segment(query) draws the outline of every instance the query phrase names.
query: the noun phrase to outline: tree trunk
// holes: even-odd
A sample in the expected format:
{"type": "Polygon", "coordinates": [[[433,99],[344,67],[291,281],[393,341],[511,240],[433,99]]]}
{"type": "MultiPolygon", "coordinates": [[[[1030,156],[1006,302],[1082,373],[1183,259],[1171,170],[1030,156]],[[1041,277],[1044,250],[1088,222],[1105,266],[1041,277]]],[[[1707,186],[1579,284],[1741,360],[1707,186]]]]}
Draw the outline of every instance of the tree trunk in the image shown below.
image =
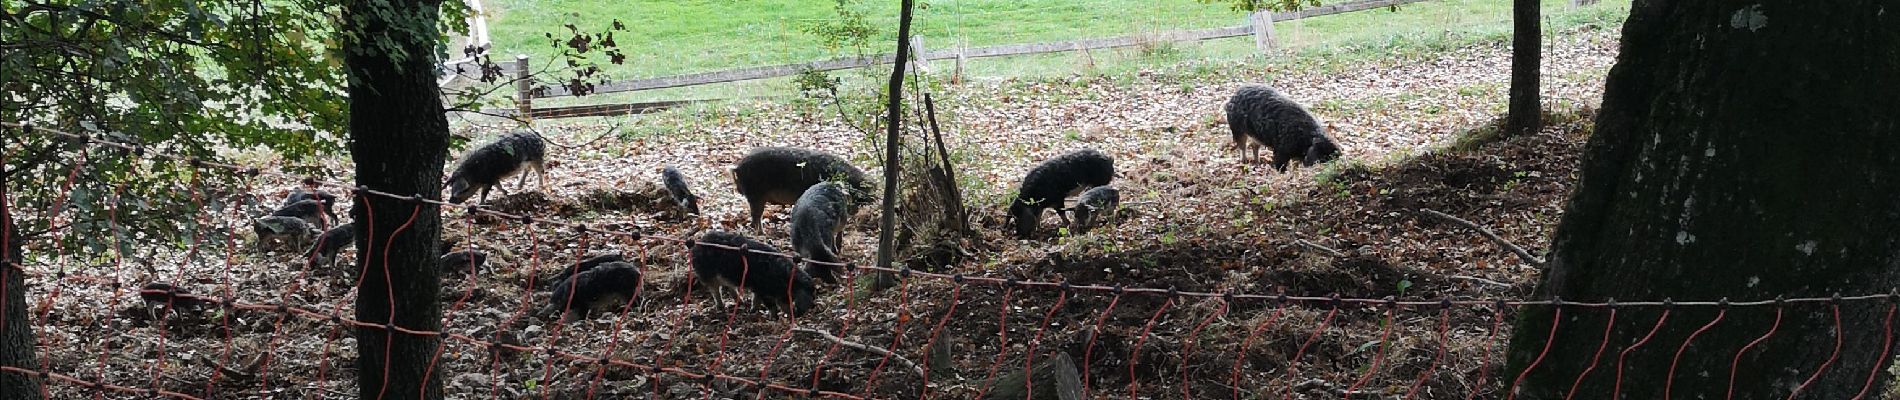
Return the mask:
{"type": "Polygon", "coordinates": [[[1059,352],[1038,362],[1030,370],[1019,370],[1005,375],[994,381],[994,385],[982,399],[986,400],[1014,400],[1018,399],[1041,400],[1084,400],[1086,396],[1077,368],[1072,359],[1066,352],[1059,352]]]}
{"type": "MultiPolygon", "coordinates": [[[[350,150],[355,163],[357,183],[370,189],[397,194],[417,194],[432,199],[440,197],[448,127],[434,73],[439,3],[435,1],[384,1],[358,0],[345,5],[346,36],[356,38],[345,46],[350,85],[350,150]]],[[[390,323],[410,330],[440,331],[438,244],[441,229],[438,206],[374,195],[357,196],[351,216],[367,225],[366,235],[359,235],[359,270],[364,272],[356,303],[355,318],[368,323],[390,323]]],[[[408,399],[441,397],[440,379],[423,376],[438,342],[438,337],[398,334],[379,328],[357,328],[359,398],[408,399]]]]}
{"type": "MultiPolygon", "coordinates": [[[[900,15],[896,54],[894,60],[895,65],[889,82],[888,101],[886,152],[884,160],[884,188],[881,209],[879,243],[876,264],[882,268],[890,268],[894,257],[895,204],[898,197],[899,154],[902,125],[902,84],[909,54],[910,23],[912,18],[912,0],[903,0],[900,15]]],[[[879,274],[879,287],[885,287],[888,280],[887,274],[879,274]]]]}
{"type": "MultiPolygon", "coordinates": [[[[5,182],[0,182],[0,243],[0,253],[4,253],[0,260],[5,260],[6,264],[0,266],[0,292],[4,292],[0,299],[4,304],[0,320],[0,366],[38,370],[40,365],[34,357],[36,344],[31,320],[27,314],[24,277],[24,271],[18,266],[23,263],[22,242],[16,227],[5,182]]],[[[41,387],[37,377],[0,371],[0,399],[36,400],[42,398],[41,387]]]]}
{"type": "Polygon", "coordinates": [[[1508,106],[1504,135],[1515,135],[1535,133],[1541,126],[1540,84],[1541,48],[1540,0],[1513,0],[1513,49],[1508,106]]]}
{"type": "MultiPolygon", "coordinates": [[[[1818,6],[1807,2],[1775,1],[1765,3],[1637,1],[1625,26],[1619,60],[1608,76],[1604,102],[1587,149],[1580,183],[1553,238],[1553,252],[1539,294],[1569,300],[1745,300],[1887,293],[1900,286],[1900,200],[1900,39],[1900,9],[1893,1],[1857,0],[1818,6]]],[[[1628,354],[1621,389],[1623,399],[1702,398],[1725,398],[1733,389],[1733,399],[1783,399],[1809,379],[1838,351],[1838,357],[1794,399],[1854,399],[1875,370],[1881,375],[1865,399],[1878,398],[1892,354],[1882,352],[1889,301],[1841,302],[1839,330],[1827,304],[1790,304],[1776,327],[1774,307],[1734,307],[1684,350],[1685,339],[1717,317],[1715,307],[1676,307],[1649,343],[1628,354]]],[[[1606,311],[1564,308],[1554,344],[1518,388],[1518,399],[1565,398],[1603,343],[1606,311]]],[[[1620,308],[1601,362],[1576,388],[1577,398],[1612,399],[1617,355],[1656,326],[1658,308],[1620,308]]],[[[1554,316],[1548,307],[1527,308],[1516,327],[1506,378],[1514,378],[1544,351],[1554,316]]]]}

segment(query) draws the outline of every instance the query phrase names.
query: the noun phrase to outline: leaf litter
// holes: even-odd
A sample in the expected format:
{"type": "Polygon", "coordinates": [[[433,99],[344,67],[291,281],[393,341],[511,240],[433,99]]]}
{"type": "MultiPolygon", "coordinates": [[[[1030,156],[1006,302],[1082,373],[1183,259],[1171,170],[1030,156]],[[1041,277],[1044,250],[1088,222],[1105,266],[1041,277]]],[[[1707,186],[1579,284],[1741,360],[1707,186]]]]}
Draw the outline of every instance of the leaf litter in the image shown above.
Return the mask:
{"type": "MultiPolygon", "coordinates": [[[[1546,247],[1576,173],[1591,111],[1616,51],[1615,31],[1583,29],[1558,35],[1546,48],[1543,93],[1547,107],[1566,112],[1538,134],[1489,142],[1467,152],[1446,148],[1464,132],[1481,129],[1502,115],[1510,55],[1507,44],[1478,44],[1426,57],[1330,70],[1225,63],[1213,78],[1192,73],[1207,66],[1181,65],[1120,77],[1079,74],[1065,79],[977,81],[937,93],[950,145],[969,155],[956,172],[982,183],[965,195],[979,228],[971,260],[945,271],[1018,279],[1246,293],[1417,299],[1517,297],[1526,293],[1537,271],[1473,233],[1414,213],[1425,207],[1470,219],[1533,251],[1546,247]],[[1086,146],[1114,155],[1126,209],[1120,222],[1074,237],[1045,225],[1038,240],[1018,240],[1002,233],[1001,207],[1023,172],[1036,161],[1086,146]],[[1218,110],[1228,94],[1242,82],[1266,82],[1312,108],[1347,152],[1336,165],[1276,174],[1262,165],[1240,165],[1218,110]]],[[[1219,395],[1234,390],[1225,378],[1238,360],[1243,391],[1267,396],[1292,388],[1308,395],[1333,396],[1359,378],[1380,348],[1388,355],[1363,392],[1400,395],[1429,367],[1424,391],[1439,393],[1497,392],[1496,378],[1480,387],[1474,378],[1482,368],[1495,378],[1503,362],[1484,358],[1510,333],[1490,331],[1495,318],[1512,313],[1483,307],[1451,310],[1447,342],[1436,341],[1437,309],[1399,309],[1389,321],[1381,307],[1342,307],[1329,321],[1326,307],[1189,299],[1169,303],[1143,341],[1144,328],[1166,298],[1072,292],[1052,314],[1059,292],[970,285],[956,294],[955,318],[944,319],[954,289],[948,281],[914,280],[903,289],[872,293],[826,287],[818,311],[793,323],[745,308],[733,314],[713,309],[704,290],[687,291],[685,249],[652,239],[635,241],[445,212],[445,239],[491,253],[489,265],[477,274],[444,278],[445,331],[480,338],[766,380],[793,386],[861,393],[881,358],[847,348],[827,356],[831,343],[805,335],[784,336],[791,325],[816,328],[924,362],[925,343],[951,349],[930,378],[933,393],[967,398],[981,392],[995,360],[1004,375],[1023,364],[1030,345],[1040,360],[1062,351],[1086,366],[1095,395],[1120,396],[1136,374],[1142,393],[1219,395]],[[547,300],[545,277],[587,254],[624,251],[648,272],[646,292],[629,311],[564,324],[523,314],[547,300]],[[1386,324],[1395,324],[1390,340],[1378,340],[1386,324]],[[1052,323],[1030,344],[1046,314],[1052,323]],[[1144,344],[1131,369],[1132,344],[1144,344]]],[[[295,255],[211,246],[225,238],[207,234],[199,254],[161,252],[98,266],[67,260],[29,268],[31,313],[46,316],[36,331],[48,368],[92,379],[228,398],[354,398],[354,337],[328,323],[255,312],[188,311],[169,316],[142,308],[134,285],[54,280],[60,267],[125,282],[168,281],[204,294],[351,313],[355,271],[306,267],[295,255]]],[[[609,229],[688,237],[708,229],[743,230],[745,209],[725,170],[751,147],[788,144],[845,154],[875,177],[880,171],[862,133],[837,121],[829,109],[733,100],[656,123],[664,132],[622,135],[607,121],[544,121],[539,129],[555,143],[550,181],[498,196],[493,206],[609,229]],[[655,185],[665,164],[685,172],[709,215],[687,218],[668,211],[655,185]]],[[[751,397],[751,388],[552,359],[543,354],[501,353],[450,340],[437,371],[452,399],[495,393],[503,397],[699,397],[704,390],[751,397]]],[[[858,215],[846,237],[845,257],[869,263],[875,250],[874,210],[858,215]]],[[[885,398],[917,398],[920,376],[886,366],[872,389],[885,398]]],[[[773,207],[764,240],[789,251],[784,207],[773,207]]],[[[506,128],[463,123],[454,134],[486,139],[506,128]]],[[[266,199],[282,197],[296,182],[264,182],[266,199]]],[[[83,395],[76,386],[52,385],[55,399],[83,395]]],[[[205,216],[239,226],[249,216],[205,216]]]]}

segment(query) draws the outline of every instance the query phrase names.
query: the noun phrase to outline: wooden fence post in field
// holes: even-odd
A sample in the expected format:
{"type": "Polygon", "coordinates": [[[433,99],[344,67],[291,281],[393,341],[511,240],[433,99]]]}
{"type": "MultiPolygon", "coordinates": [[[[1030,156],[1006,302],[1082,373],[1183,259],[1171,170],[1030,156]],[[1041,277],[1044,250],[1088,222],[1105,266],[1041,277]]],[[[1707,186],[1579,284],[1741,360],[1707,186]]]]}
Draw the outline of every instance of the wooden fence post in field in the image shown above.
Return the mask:
{"type": "Polygon", "coordinates": [[[967,43],[960,41],[955,48],[954,66],[953,75],[951,81],[952,85],[961,85],[965,71],[965,66],[967,59],[965,50],[967,46],[967,43]]]}
{"type": "Polygon", "coordinates": [[[910,37],[909,44],[911,52],[911,61],[920,73],[927,75],[931,74],[931,69],[929,63],[930,59],[925,51],[922,37],[914,35],[910,37]]]}
{"type": "Polygon", "coordinates": [[[1249,20],[1255,42],[1257,49],[1263,53],[1269,52],[1277,46],[1276,39],[1274,36],[1272,11],[1258,11],[1249,15],[1249,20]]]}
{"type": "Polygon", "coordinates": [[[532,83],[528,56],[520,53],[516,58],[515,66],[516,90],[516,117],[522,121],[531,121],[532,103],[532,83]]]}

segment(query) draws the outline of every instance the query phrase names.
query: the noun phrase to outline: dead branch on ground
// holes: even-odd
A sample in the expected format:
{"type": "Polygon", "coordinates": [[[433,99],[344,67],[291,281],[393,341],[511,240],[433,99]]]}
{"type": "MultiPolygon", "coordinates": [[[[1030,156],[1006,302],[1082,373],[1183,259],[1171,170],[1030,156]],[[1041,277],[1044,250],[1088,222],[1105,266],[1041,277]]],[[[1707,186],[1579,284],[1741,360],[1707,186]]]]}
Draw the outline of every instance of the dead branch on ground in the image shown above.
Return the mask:
{"type": "Polygon", "coordinates": [[[842,346],[875,354],[881,356],[888,357],[907,367],[919,376],[924,376],[924,370],[913,362],[902,356],[880,347],[846,340],[826,332],[808,328],[792,328],[793,331],[819,336],[825,339],[842,346]]]}
{"type": "Polygon", "coordinates": [[[1545,260],[1538,258],[1525,249],[1501,237],[1489,229],[1472,222],[1434,210],[1421,208],[1418,212],[1458,224],[1471,229],[1516,255],[1522,260],[1536,267],[1541,268],[1545,267],[1545,260]]]}

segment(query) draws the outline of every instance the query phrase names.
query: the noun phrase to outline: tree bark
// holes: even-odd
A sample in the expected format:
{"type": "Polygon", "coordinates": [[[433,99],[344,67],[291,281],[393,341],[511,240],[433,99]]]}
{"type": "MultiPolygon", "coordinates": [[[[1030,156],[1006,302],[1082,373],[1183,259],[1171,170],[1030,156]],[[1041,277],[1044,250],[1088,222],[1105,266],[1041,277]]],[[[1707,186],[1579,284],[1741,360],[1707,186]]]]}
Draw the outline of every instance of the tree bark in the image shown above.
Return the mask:
{"type": "Polygon", "coordinates": [[[1014,400],[1018,399],[1041,400],[1084,400],[1086,396],[1077,368],[1072,359],[1066,352],[1059,352],[1038,362],[1032,369],[1020,370],[1005,375],[996,380],[983,399],[988,400],[1014,400]]]}
{"type": "MultiPolygon", "coordinates": [[[[398,194],[417,194],[430,199],[440,198],[443,164],[447,150],[448,127],[434,73],[434,55],[440,6],[437,1],[357,0],[345,5],[346,64],[350,80],[350,150],[356,166],[356,182],[369,189],[398,194]]],[[[357,244],[360,256],[357,268],[364,273],[356,302],[355,318],[368,323],[390,323],[409,330],[440,331],[438,244],[440,233],[439,206],[375,195],[357,196],[352,216],[367,227],[357,244]]],[[[359,398],[402,399],[441,398],[441,382],[434,376],[423,376],[439,340],[436,336],[407,335],[380,328],[357,328],[358,345],[359,398]]]]}
{"type": "MultiPolygon", "coordinates": [[[[1900,63],[1900,6],[1890,0],[1855,0],[1820,6],[1795,0],[1758,3],[1637,1],[1625,25],[1619,59],[1607,78],[1604,102],[1586,151],[1581,180],[1553,237],[1553,252],[1538,294],[1570,300],[1752,300],[1888,293],[1900,285],[1900,166],[1900,63]]],[[[1676,307],[1650,342],[1628,354],[1621,389],[1624,399],[1717,398],[1783,399],[1814,377],[1795,399],[1854,399],[1873,373],[1878,375],[1866,399],[1879,398],[1893,353],[1882,353],[1889,301],[1840,302],[1839,330],[1826,304],[1787,305],[1777,327],[1775,307],[1729,308],[1718,323],[1714,307],[1676,307]],[[1685,341],[1704,324],[1711,327],[1684,348],[1685,341]],[[1839,340],[1838,358],[1816,375],[1834,354],[1839,340]]],[[[1606,311],[1565,308],[1558,320],[1547,306],[1526,309],[1516,326],[1506,378],[1514,378],[1542,353],[1547,355],[1517,387],[1519,399],[1566,398],[1605,340],[1606,311]],[[1548,336],[1553,320],[1561,321],[1554,337],[1548,336]]],[[[1574,389],[1579,399],[1613,399],[1617,356],[1657,325],[1660,308],[1620,308],[1598,367],[1574,389]]]]}
{"type": "Polygon", "coordinates": [[[1540,84],[1541,50],[1540,0],[1513,0],[1513,50],[1507,115],[1504,131],[1506,135],[1534,134],[1541,126],[1540,84]]]}
{"type": "MultiPolygon", "coordinates": [[[[6,264],[0,266],[0,295],[0,301],[5,303],[0,315],[0,366],[38,370],[40,366],[35,357],[36,344],[31,320],[27,312],[25,291],[24,272],[19,266],[23,263],[22,242],[13,218],[6,182],[0,182],[0,243],[0,260],[5,260],[6,264]]],[[[37,400],[42,398],[41,385],[37,377],[0,371],[0,398],[27,400],[37,400]]]]}
{"type": "MultiPolygon", "coordinates": [[[[913,0],[902,0],[894,66],[888,87],[886,155],[884,159],[884,188],[882,200],[877,265],[882,268],[890,268],[894,257],[895,205],[898,195],[897,181],[900,171],[899,153],[902,127],[902,85],[909,55],[909,40],[913,0]]],[[[878,274],[880,281],[886,280],[885,274],[878,274]]]]}

